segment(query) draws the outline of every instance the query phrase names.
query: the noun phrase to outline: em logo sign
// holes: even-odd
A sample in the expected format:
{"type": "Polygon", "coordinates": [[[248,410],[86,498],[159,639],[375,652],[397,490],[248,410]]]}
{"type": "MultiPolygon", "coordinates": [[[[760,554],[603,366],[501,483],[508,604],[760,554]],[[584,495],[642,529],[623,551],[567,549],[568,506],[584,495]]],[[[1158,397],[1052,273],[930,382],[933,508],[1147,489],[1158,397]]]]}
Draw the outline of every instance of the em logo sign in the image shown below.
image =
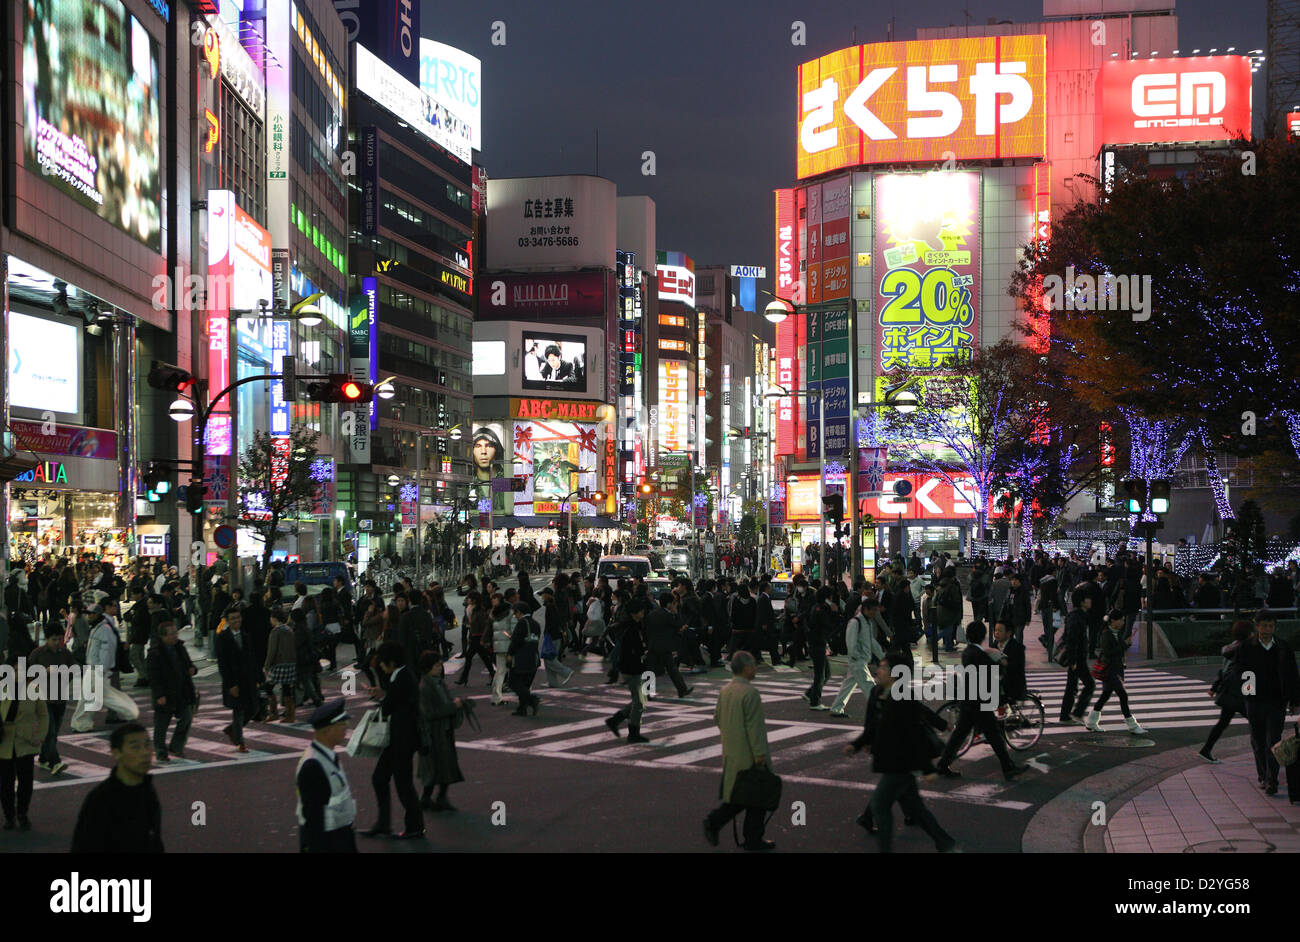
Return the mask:
{"type": "Polygon", "coordinates": [[[842,49],[800,66],[798,75],[797,174],[800,179],[849,166],[910,161],[941,161],[950,150],[958,160],[1046,156],[1045,97],[1046,36],[1028,35],[880,43],[842,49]]]}

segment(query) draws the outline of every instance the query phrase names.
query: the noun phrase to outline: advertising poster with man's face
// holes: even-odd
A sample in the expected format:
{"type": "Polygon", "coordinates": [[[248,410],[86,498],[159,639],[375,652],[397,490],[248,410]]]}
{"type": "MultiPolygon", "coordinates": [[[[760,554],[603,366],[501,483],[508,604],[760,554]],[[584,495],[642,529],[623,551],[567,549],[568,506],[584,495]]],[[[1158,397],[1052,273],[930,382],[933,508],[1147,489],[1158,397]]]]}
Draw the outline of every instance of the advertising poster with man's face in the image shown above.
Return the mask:
{"type": "Polygon", "coordinates": [[[472,424],[472,433],[468,447],[473,483],[470,490],[473,498],[480,501],[491,499],[494,513],[509,513],[509,492],[492,493],[491,482],[494,478],[510,478],[512,464],[505,445],[505,426],[499,422],[480,422],[472,424]]]}
{"type": "MultiPolygon", "coordinates": [[[[516,495],[515,512],[524,515],[560,514],[565,497],[575,491],[584,490],[591,492],[598,490],[600,461],[597,425],[556,421],[520,421],[514,422],[513,459],[516,472],[527,479],[524,491],[516,495]]],[[[576,501],[575,513],[585,516],[596,514],[597,507],[589,501],[576,501]]]]}

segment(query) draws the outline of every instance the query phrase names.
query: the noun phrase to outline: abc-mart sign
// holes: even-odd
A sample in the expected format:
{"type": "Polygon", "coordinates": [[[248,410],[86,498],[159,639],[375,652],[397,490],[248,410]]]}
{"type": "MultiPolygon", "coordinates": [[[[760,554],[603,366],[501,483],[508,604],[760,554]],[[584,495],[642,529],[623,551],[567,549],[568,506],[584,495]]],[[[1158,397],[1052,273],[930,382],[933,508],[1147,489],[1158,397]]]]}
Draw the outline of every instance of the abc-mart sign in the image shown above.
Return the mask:
{"type": "Polygon", "coordinates": [[[1103,64],[1098,76],[1098,91],[1101,141],[1108,146],[1129,144],[1218,141],[1250,136],[1252,123],[1252,75],[1250,58],[1243,56],[1213,56],[1135,61],[1112,61],[1103,64]]]}
{"type": "Polygon", "coordinates": [[[797,176],[802,179],[846,167],[877,163],[942,161],[950,155],[959,160],[1046,156],[1046,36],[1024,35],[871,44],[843,49],[804,64],[798,69],[797,176]]]}

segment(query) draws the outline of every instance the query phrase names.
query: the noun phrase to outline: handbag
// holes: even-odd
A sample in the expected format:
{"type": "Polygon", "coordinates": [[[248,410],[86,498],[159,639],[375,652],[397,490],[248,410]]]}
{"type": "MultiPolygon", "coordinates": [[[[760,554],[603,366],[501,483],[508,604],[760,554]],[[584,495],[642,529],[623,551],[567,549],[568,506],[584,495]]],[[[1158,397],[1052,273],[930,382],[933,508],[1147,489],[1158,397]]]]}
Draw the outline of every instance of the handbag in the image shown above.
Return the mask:
{"type": "Polygon", "coordinates": [[[547,660],[555,658],[558,652],[554,639],[549,634],[544,632],[540,647],[540,655],[542,659],[547,660]]]}
{"type": "Polygon", "coordinates": [[[1105,662],[1098,660],[1092,664],[1090,671],[1092,677],[1098,680],[1104,680],[1106,675],[1107,667],[1105,662]]]}
{"type": "Polygon", "coordinates": [[[342,626],[338,621],[334,621],[325,625],[324,631],[328,634],[334,636],[340,635],[342,631],[342,626]]]}
{"type": "Polygon", "coordinates": [[[782,780],[765,766],[754,766],[738,773],[731,792],[730,803],[748,807],[758,808],[765,811],[775,811],[779,805],[782,788],[782,780]]]}
{"type": "Polygon", "coordinates": [[[1052,655],[1054,661],[1058,664],[1063,664],[1068,654],[1068,646],[1066,641],[1063,637],[1056,645],[1052,655]]]}
{"type": "Polygon", "coordinates": [[[380,708],[373,708],[366,711],[349,740],[347,747],[347,754],[354,757],[377,757],[390,742],[390,730],[388,721],[382,719],[380,708]]]}
{"type": "Polygon", "coordinates": [[[1273,746],[1271,751],[1278,764],[1283,767],[1289,767],[1295,764],[1300,757],[1300,734],[1280,741],[1273,746]]]}

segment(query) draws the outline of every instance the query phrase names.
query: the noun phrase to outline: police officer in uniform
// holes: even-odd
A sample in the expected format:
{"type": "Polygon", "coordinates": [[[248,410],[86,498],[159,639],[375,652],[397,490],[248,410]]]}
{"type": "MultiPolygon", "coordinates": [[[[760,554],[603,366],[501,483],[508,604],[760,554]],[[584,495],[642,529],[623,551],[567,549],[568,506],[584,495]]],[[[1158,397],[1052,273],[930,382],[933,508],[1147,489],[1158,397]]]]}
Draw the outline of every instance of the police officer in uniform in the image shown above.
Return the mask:
{"type": "Polygon", "coordinates": [[[340,698],[326,703],[312,712],[311,723],[315,731],[313,742],[304,753],[297,767],[296,780],[298,797],[297,814],[300,830],[300,850],[305,853],[357,853],[354,830],[356,805],[347,779],[335,750],[344,741],[349,717],[345,710],[344,700],[340,698]]]}

